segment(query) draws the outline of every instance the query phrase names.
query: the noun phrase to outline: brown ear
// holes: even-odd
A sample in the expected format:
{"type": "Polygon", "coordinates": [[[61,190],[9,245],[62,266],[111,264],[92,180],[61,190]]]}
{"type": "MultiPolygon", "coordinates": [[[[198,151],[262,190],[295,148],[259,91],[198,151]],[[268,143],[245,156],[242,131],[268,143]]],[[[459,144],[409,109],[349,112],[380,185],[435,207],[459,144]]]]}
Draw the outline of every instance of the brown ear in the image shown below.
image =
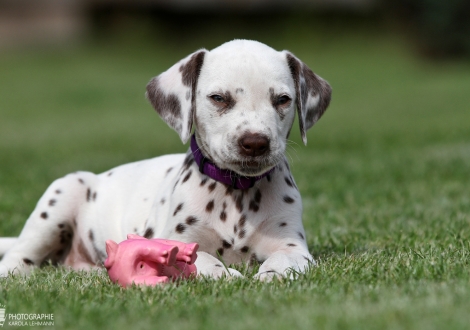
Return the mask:
{"type": "Polygon", "coordinates": [[[314,73],[301,61],[291,53],[287,51],[283,51],[286,53],[286,59],[295,84],[297,108],[299,119],[300,130],[302,139],[305,145],[307,144],[307,140],[306,131],[314,125],[320,118],[326,110],[330,102],[332,90],[329,83],[314,73]]]}
{"type": "Polygon", "coordinates": [[[183,143],[186,143],[191,133],[195,105],[197,81],[204,61],[204,57],[207,51],[203,49],[188,56],[174,65],[169,69],[158,76],[151,79],[147,86],[146,96],[154,108],[165,122],[178,133],[183,143]]]}

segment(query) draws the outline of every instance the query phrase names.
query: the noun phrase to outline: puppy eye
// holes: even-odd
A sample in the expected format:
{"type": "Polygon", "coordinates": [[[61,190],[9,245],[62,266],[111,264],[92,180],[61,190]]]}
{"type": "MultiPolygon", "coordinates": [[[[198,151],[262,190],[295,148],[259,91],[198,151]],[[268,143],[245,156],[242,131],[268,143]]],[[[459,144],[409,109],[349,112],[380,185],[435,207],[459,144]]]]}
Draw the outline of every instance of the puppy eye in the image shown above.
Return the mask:
{"type": "Polygon", "coordinates": [[[291,101],[290,97],[286,95],[281,95],[277,100],[277,105],[283,105],[287,104],[290,100],[291,101]]]}
{"type": "Polygon", "coordinates": [[[219,103],[224,103],[225,101],[225,99],[221,96],[217,94],[213,94],[215,95],[211,95],[210,98],[216,102],[219,103]]]}

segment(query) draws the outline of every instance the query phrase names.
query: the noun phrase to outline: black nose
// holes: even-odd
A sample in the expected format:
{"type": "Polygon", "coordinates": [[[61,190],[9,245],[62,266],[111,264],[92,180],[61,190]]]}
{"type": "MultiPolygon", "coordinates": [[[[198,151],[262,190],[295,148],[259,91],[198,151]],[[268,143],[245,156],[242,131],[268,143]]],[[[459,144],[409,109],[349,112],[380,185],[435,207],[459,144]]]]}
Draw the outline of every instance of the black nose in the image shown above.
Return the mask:
{"type": "Polygon", "coordinates": [[[245,133],[238,141],[240,154],[253,157],[262,155],[269,151],[270,142],[267,136],[261,134],[255,133],[245,133]]]}

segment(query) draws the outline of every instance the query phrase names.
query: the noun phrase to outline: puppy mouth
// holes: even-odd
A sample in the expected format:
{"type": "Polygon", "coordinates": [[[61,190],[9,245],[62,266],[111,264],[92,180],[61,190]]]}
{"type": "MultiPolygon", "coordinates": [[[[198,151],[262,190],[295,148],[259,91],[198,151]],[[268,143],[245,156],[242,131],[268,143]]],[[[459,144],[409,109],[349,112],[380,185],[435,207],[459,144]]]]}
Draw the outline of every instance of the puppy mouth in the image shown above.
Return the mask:
{"type": "Polygon", "coordinates": [[[248,176],[255,176],[260,175],[268,171],[277,164],[264,160],[266,159],[261,160],[257,160],[249,159],[251,160],[238,161],[230,162],[230,166],[233,170],[241,175],[248,176]]]}
{"type": "Polygon", "coordinates": [[[234,162],[233,164],[242,168],[259,168],[261,164],[259,161],[253,160],[249,160],[247,161],[242,161],[234,162]]]}

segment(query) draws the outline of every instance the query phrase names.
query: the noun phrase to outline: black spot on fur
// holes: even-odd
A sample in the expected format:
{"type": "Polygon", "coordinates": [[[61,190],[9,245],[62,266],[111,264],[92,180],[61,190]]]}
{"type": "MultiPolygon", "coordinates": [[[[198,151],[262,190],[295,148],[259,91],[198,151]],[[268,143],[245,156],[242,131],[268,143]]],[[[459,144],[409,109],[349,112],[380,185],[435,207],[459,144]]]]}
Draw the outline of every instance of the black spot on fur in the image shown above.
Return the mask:
{"type": "Polygon", "coordinates": [[[207,177],[206,177],[201,181],[200,186],[204,186],[207,182],[209,178],[207,177]]]}
{"type": "Polygon", "coordinates": [[[183,224],[181,223],[177,225],[175,231],[176,229],[176,232],[181,234],[182,233],[186,230],[186,226],[183,224]]]}
{"type": "Polygon", "coordinates": [[[213,265],[216,267],[222,267],[222,265],[218,264],[213,265]]]}
{"type": "Polygon", "coordinates": [[[214,200],[211,200],[206,206],[206,212],[210,213],[210,211],[211,213],[214,207],[214,200]]]}
{"type": "Polygon", "coordinates": [[[29,266],[34,265],[34,262],[31,260],[27,258],[23,258],[24,265],[25,264],[29,266]]]}
{"type": "Polygon", "coordinates": [[[223,205],[223,209],[220,214],[220,219],[225,222],[227,218],[227,213],[225,212],[227,205],[227,204],[224,200],[223,205]]]}
{"type": "Polygon", "coordinates": [[[56,204],[56,200],[55,199],[51,199],[50,201],[49,199],[49,206],[54,206],[56,204]]]}
{"type": "Polygon", "coordinates": [[[217,248],[216,255],[221,256],[223,256],[224,250],[223,248],[219,248],[218,250],[217,248]]]}
{"type": "Polygon", "coordinates": [[[79,183],[84,184],[85,183],[83,179],[80,178],[78,179],[79,183]]]}
{"type": "Polygon", "coordinates": [[[66,226],[62,223],[57,226],[61,229],[65,227],[66,226]]]}
{"type": "Polygon", "coordinates": [[[55,191],[56,194],[60,194],[63,192],[59,189],[58,189],[56,190],[55,191]]]}
{"type": "Polygon", "coordinates": [[[287,244],[287,246],[293,247],[298,245],[291,243],[287,244]]]}
{"type": "Polygon", "coordinates": [[[111,176],[113,173],[114,172],[109,172],[107,176],[111,176]]]}
{"type": "Polygon", "coordinates": [[[167,175],[172,171],[173,167],[171,167],[167,169],[166,174],[167,175]]]}
{"type": "Polygon", "coordinates": [[[174,187],[173,188],[172,192],[173,194],[175,190],[177,185],[178,185],[179,181],[179,178],[175,183],[174,187]]]}
{"type": "Polygon", "coordinates": [[[239,231],[238,237],[241,239],[245,237],[246,231],[247,230],[243,229],[241,231],[240,229],[240,233],[239,231]]]}
{"type": "Polygon", "coordinates": [[[288,186],[293,187],[293,183],[291,181],[288,177],[285,177],[285,182],[286,182],[288,186]]]}
{"type": "Polygon", "coordinates": [[[186,166],[187,166],[188,169],[194,162],[194,158],[191,158],[186,166]]]}
{"type": "Polygon", "coordinates": [[[190,217],[187,217],[186,222],[186,224],[191,225],[192,225],[198,222],[199,221],[196,217],[192,216],[188,216],[190,217]]]}
{"type": "Polygon", "coordinates": [[[244,207],[243,202],[243,196],[241,193],[238,197],[237,195],[236,202],[236,207],[239,213],[242,213],[244,207]]]}
{"type": "Polygon", "coordinates": [[[221,210],[220,216],[220,220],[224,221],[225,222],[227,218],[227,213],[223,210],[222,212],[221,210]]]}
{"type": "Polygon", "coordinates": [[[162,206],[163,205],[164,205],[166,200],[164,199],[166,198],[162,198],[160,202],[162,206]]]}
{"type": "Polygon", "coordinates": [[[228,242],[225,240],[224,241],[223,239],[222,244],[225,249],[231,248],[232,245],[228,242]]]}
{"type": "Polygon", "coordinates": [[[232,194],[234,190],[233,187],[229,186],[226,188],[226,190],[225,194],[227,195],[231,195],[232,194]]]}
{"type": "Polygon", "coordinates": [[[192,174],[192,171],[190,170],[183,179],[182,183],[186,183],[184,182],[188,181],[192,174]]]}
{"type": "Polygon", "coordinates": [[[266,176],[268,182],[271,182],[271,176],[272,175],[268,174],[266,176]]]}
{"type": "Polygon", "coordinates": [[[89,188],[87,189],[86,198],[87,202],[91,201],[90,200],[91,194],[91,190],[89,188]]]}
{"type": "Polygon", "coordinates": [[[249,210],[256,212],[259,210],[259,206],[261,199],[262,195],[260,189],[257,189],[252,200],[250,202],[249,206],[249,210]]]}
{"type": "Polygon", "coordinates": [[[193,153],[191,153],[186,156],[184,161],[183,164],[183,172],[189,169],[190,167],[194,162],[194,158],[192,154],[193,153]]]}
{"type": "Polygon", "coordinates": [[[249,209],[250,210],[254,212],[257,212],[259,210],[259,206],[253,199],[251,202],[250,200],[249,209]]]}
{"type": "Polygon", "coordinates": [[[234,225],[234,233],[236,234],[238,230],[238,229],[237,225],[234,225]]]}
{"type": "Polygon", "coordinates": [[[192,153],[188,153],[184,159],[183,166],[181,172],[182,173],[188,170],[194,162],[194,158],[192,153]]]}
{"type": "Polygon", "coordinates": [[[288,224],[286,222],[282,222],[282,224],[281,222],[279,226],[282,227],[284,227],[288,224]]]}
{"type": "Polygon", "coordinates": [[[244,214],[240,217],[239,222],[239,226],[242,227],[245,225],[246,221],[246,215],[244,214]]]}
{"type": "Polygon", "coordinates": [[[143,236],[148,239],[153,238],[154,234],[154,232],[153,228],[147,228],[143,236]]]}
{"type": "Polygon", "coordinates": [[[249,247],[247,246],[243,246],[245,247],[242,247],[240,251],[243,253],[247,253],[249,251],[249,247]]]}
{"type": "Polygon", "coordinates": [[[244,92],[244,89],[242,88],[237,88],[235,92],[237,93],[235,94],[242,93],[244,92]]]}
{"type": "Polygon", "coordinates": [[[90,228],[89,232],[89,236],[88,234],[90,241],[94,241],[94,234],[92,230],[90,228]]]}
{"type": "Polygon", "coordinates": [[[47,219],[48,217],[48,213],[46,212],[42,212],[40,215],[41,218],[43,219],[47,219]]]}
{"type": "Polygon", "coordinates": [[[175,209],[174,214],[173,212],[173,216],[177,216],[176,215],[183,207],[183,203],[180,203],[175,209]]]}
{"type": "Polygon", "coordinates": [[[299,237],[303,240],[305,239],[303,234],[299,232],[298,233],[299,237]]]}
{"type": "Polygon", "coordinates": [[[211,192],[216,188],[217,184],[218,183],[214,181],[215,182],[211,183],[208,187],[210,193],[211,192]]]}
{"type": "Polygon", "coordinates": [[[294,203],[294,199],[288,196],[284,196],[283,201],[289,204],[290,204],[294,203]]]}
{"type": "Polygon", "coordinates": [[[255,202],[260,203],[261,199],[261,195],[262,197],[260,190],[261,189],[257,189],[257,190],[254,197],[255,202]]]}
{"type": "Polygon", "coordinates": [[[93,201],[95,201],[97,196],[97,192],[94,192],[92,196],[93,201]]]}

